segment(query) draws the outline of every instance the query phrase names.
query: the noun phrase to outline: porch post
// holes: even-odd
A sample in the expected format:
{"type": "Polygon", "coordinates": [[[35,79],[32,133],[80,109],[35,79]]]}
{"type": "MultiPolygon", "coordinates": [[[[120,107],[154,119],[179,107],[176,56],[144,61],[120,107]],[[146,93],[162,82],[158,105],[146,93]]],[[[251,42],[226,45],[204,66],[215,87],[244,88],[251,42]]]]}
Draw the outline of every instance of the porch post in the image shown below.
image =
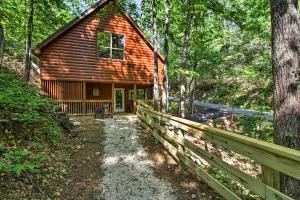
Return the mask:
{"type": "Polygon", "coordinates": [[[114,111],[114,83],[112,83],[112,96],[111,101],[112,99],[111,106],[111,111],[113,115],[114,111]]]}
{"type": "Polygon", "coordinates": [[[136,103],[137,93],[136,88],[136,84],[134,84],[134,88],[133,101],[133,112],[136,113],[136,107],[137,101],[136,103]]]}
{"type": "Polygon", "coordinates": [[[152,92],[151,87],[149,88],[148,86],[147,91],[147,100],[151,100],[152,99],[151,94],[151,90],[152,92]]]}
{"type": "Polygon", "coordinates": [[[87,112],[86,114],[86,82],[83,82],[83,99],[82,108],[83,116],[86,116],[87,112]]]}

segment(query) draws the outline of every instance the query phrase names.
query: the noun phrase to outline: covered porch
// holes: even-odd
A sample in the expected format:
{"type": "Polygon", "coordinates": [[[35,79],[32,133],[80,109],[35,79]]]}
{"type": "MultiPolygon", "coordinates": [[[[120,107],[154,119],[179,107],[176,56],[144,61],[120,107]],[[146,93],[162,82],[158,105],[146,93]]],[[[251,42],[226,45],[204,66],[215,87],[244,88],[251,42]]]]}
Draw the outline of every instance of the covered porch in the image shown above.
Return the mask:
{"type": "Polygon", "coordinates": [[[135,100],[144,100],[150,104],[152,101],[152,85],[134,84],[110,83],[88,82],[71,81],[43,80],[42,83],[42,87],[43,91],[47,93],[56,102],[57,106],[61,106],[66,113],[73,115],[93,115],[95,108],[101,107],[105,107],[105,114],[110,115],[118,113],[131,113],[135,112],[135,100]]]}

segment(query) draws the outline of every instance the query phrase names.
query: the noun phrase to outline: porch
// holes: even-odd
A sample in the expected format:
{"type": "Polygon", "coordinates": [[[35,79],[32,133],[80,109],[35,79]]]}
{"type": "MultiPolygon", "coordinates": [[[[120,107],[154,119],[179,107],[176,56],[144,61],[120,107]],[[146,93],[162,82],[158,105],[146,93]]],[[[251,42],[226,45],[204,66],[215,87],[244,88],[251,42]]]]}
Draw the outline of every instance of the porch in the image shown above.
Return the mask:
{"type": "Polygon", "coordinates": [[[42,90],[48,94],[56,103],[56,105],[62,107],[64,112],[66,112],[71,115],[93,115],[95,108],[100,107],[105,107],[105,115],[111,115],[117,113],[131,113],[135,112],[136,108],[134,101],[139,100],[144,100],[150,104],[151,104],[152,100],[152,85],[132,84],[110,83],[89,82],[71,81],[49,80],[42,80],[42,90]]]}

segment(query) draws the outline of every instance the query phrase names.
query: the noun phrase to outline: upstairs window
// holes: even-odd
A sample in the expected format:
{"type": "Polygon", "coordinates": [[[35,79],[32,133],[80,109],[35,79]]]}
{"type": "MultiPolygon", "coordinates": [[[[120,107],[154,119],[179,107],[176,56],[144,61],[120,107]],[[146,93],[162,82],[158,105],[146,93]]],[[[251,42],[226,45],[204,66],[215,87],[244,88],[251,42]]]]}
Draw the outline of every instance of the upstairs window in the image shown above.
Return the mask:
{"type": "Polygon", "coordinates": [[[124,35],[114,34],[115,33],[101,32],[97,32],[97,53],[98,57],[104,58],[108,58],[124,60],[124,52],[125,40],[124,35]]]}

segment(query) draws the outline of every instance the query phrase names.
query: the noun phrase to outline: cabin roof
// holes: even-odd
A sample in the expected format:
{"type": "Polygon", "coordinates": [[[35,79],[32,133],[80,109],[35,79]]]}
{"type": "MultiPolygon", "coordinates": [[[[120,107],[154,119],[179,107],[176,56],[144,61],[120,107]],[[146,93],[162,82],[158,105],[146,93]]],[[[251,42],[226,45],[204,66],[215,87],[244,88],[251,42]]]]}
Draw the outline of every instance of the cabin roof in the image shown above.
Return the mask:
{"type": "MultiPolygon", "coordinates": [[[[154,47],[153,46],[146,37],[142,30],[139,27],[130,16],[119,3],[115,0],[100,0],[93,6],[85,11],[80,15],[76,17],[71,21],[61,28],[54,33],[43,41],[33,49],[33,53],[37,56],[40,56],[42,48],[43,48],[70,29],[79,22],[99,8],[103,7],[110,1],[114,2],[115,4],[126,18],[131,25],[138,33],[150,48],[154,51],[154,47]]],[[[160,60],[164,63],[164,57],[160,54],[158,52],[158,56],[160,60]]]]}

